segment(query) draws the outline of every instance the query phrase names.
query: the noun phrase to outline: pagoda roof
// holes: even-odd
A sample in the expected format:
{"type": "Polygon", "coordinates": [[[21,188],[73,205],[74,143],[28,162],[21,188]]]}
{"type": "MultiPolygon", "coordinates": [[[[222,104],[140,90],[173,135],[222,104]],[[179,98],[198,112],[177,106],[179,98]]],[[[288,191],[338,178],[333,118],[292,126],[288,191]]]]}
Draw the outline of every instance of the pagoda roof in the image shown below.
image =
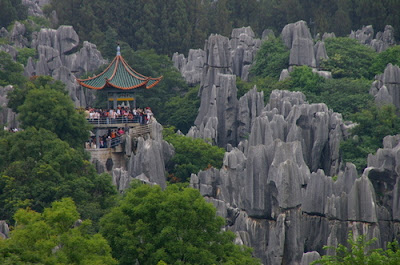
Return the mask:
{"type": "Polygon", "coordinates": [[[100,90],[104,88],[115,88],[123,90],[128,90],[141,87],[148,89],[153,87],[160,82],[163,76],[157,78],[153,78],[145,76],[137,72],[130,67],[121,55],[117,55],[107,68],[100,74],[90,78],[84,79],[77,79],[78,83],[83,86],[91,89],[100,90]]]}

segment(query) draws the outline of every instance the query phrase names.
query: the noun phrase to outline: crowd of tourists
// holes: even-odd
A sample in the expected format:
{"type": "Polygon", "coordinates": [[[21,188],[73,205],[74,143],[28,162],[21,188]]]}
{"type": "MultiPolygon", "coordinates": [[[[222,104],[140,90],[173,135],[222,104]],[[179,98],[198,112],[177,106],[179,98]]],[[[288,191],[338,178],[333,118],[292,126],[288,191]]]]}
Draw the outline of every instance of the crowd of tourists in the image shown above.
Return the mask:
{"type": "Polygon", "coordinates": [[[120,137],[126,133],[128,134],[129,132],[129,127],[125,127],[127,128],[109,129],[108,129],[107,133],[104,134],[99,137],[99,146],[97,147],[96,143],[96,139],[95,135],[92,135],[89,140],[85,144],[86,149],[107,148],[118,145],[120,143],[121,139],[120,137]]]}
{"type": "Polygon", "coordinates": [[[152,110],[148,107],[143,109],[139,108],[120,107],[120,106],[116,109],[104,109],[86,108],[85,113],[86,118],[91,122],[97,122],[101,121],[101,123],[111,124],[116,123],[135,123],[146,124],[150,123],[153,116],[152,110]]]}
{"type": "Polygon", "coordinates": [[[7,131],[12,132],[10,133],[15,133],[21,130],[21,129],[14,127],[15,128],[10,127],[10,128],[6,126],[4,126],[4,130],[7,131]]]}

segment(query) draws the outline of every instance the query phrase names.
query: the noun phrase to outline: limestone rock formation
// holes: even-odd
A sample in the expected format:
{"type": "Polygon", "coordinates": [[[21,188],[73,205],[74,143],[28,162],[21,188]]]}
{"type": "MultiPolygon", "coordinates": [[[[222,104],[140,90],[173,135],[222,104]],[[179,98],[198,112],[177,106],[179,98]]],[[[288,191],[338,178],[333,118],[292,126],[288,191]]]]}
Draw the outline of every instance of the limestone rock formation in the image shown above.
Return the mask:
{"type": "Polygon", "coordinates": [[[314,50],[314,46],[311,34],[307,26],[305,21],[298,21],[298,22],[286,25],[283,29],[281,35],[284,43],[286,47],[290,49],[290,56],[289,65],[305,65],[316,68],[316,62],[314,50]]]}
{"type": "Polygon", "coordinates": [[[250,66],[254,60],[255,56],[261,45],[261,39],[256,39],[253,30],[249,27],[243,27],[241,28],[233,29],[231,36],[230,45],[232,49],[232,68],[233,74],[240,77],[243,80],[248,80],[248,75],[250,66]]]}
{"type": "Polygon", "coordinates": [[[371,41],[371,45],[377,52],[381,52],[385,50],[391,46],[395,45],[394,30],[392,26],[388,25],[386,25],[384,31],[385,32],[379,32],[376,34],[376,38],[371,41]]]}
{"type": "Polygon", "coordinates": [[[13,88],[10,84],[9,86],[3,87],[0,86],[0,124],[4,124],[7,128],[17,128],[19,127],[19,123],[17,120],[17,115],[11,109],[7,107],[8,101],[7,97],[7,93],[12,90],[13,90],[13,88]]]}
{"type": "Polygon", "coordinates": [[[205,52],[200,49],[190,49],[188,55],[188,59],[182,54],[174,53],[172,60],[175,66],[181,73],[186,82],[190,85],[193,86],[201,82],[202,70],[204,66],[205,62],[205,52]]]}
{"type": "Polygon", "coordinates": [[[395,45],[394,30],[392,26],[388,25],[385,26],[384,32],[378,32],[374,40],[374,30],[372,26],[373,25],[369,25],[362,28],[356,31],[351,31],[350,35],[349,37],[357,40],[361,43],[369,46],[373,48],[377,52],[381,52],[385,50],[391,46],[395,45]]]}
{"type": "Polygon", "coordinates": [[[28,16],[44,16],[43,12],[41,8],[42,5],[43,7],[43,3],[39,3],[44,1],[30,0],[22,0],[22,4],[25,5],[28,9],[28,16]]]}
{"type": "Polygon", "coordinates": [[[26,29],[25,25],[17,21],[14,24],[12,29],[9,35],[9,39],[11,43],[13,43],[14,46],[18,48],[23,48],[27,47],[28,43],[28,41],[24,36],[26,29]]]}
{"type": "Polygon", "coordinates": [[[372,85],[369,93],[375,97],[375,102],[377,105],[392,104],[399,108],[400,106],[400,70],[399,66],[388,64],[384,71],[384,73],[375,77],[375,80],[372,85]]]}
{"type": "Polygon", "coordinates": [[[26,76],[43,75],[49,75],[58,80],[63,81],[66,85],[70,95],[76,106],[86,107],[92,99],[91,94],[86,94],[74,79],[87,72],[92,72],[96,70],[102,65],[106,63],[95,45],[85,41],[82,48],[78,51],[79,43],[79,38],[77,34],[71,26],[60,26],[57,30],[51,29],[43,29],[33,38],[31,47],[37,49],[39,59],[36,63],[33,59],[29,59],[24,72],[26,76]]]}
{"type": "Polygon", "coordinates": [[[0,237],[3,239],[5,239],[9,237],[9,231],[10,233],[8,225],[5,221],[1,220],[0,221],[0,237]]]}
{"type": "MultiPolygon", "coordinates": [[[[219,51],[222,52],[222,47],[226,47],[226,53],[224,56],[216,59],[221,63],[228,68],[229,72],[232,73],[244,80],[248,80],[249,69],[254,60],[256,54],[261,45],[261,40],[256,38],[253,30],[249,27],[243,27],[241,28],[233,29],[230,40],[226,38],[225,39],[228,43],[222,44],[225,46],[219,46],[219,51]]],[[[200,49],[190,49],[187,58],[182,54],[174,53],[172,60],[175,67],[179,70],[186,81],[189,85],[193,86],[199,83],[203,83],[205,65],[210,65],[214,67],[218,67],[218,62],[215,66],[210,60],[214,60],[211,56],[217,55],[214,52],[206,54],[207,50],[209,51],[209,41],[215,41],[215,34],[206,42],[204,50],[200,49]]],[[[225,37],[219,36],[218,38],[223,38],[225,37]]],[[[224,70],[223,73],[229,73],[225,71],[224,70]]]]}
{"type": "Polygon", "coordinates": [[[397,154],[400,149],[400,136],[385,138],[384,149],[369,157],[369,167],[359,179],[354,164],[340,165],[339,143],[348,133],[348,125],[344,124],[340,114],[331,112],[324,104],[308,104],[303,93],[276,90],[271,93],[269,103],[260,111],[262,103],[258,104],[258,92],[254,89],[239,100],[240,109],[249,110],[256,116],[249,116],[246,111],[241,112],[248,122],[237,127],[246,132],[251,124],[248,139],[241,140],[237,147],[231,145],[225,155],[222,168],[218,170],[213,168],[191,175],[190,185],[199,190],[217,209],[218,214],[227,219],[228,224],[227,228],[236,233],[236,243],[252,246],[255,254],[265,264],[307,264],[327,253],[322,246],[342,244],[346,242],[348,232],[352,231],[354,235],[364,234],[368,238],[378,237],[378,240],[373,247],[384,247],[387,241],[392,241],[400,226],[392,223],[399,218],[400,196],[400,183],[398,175],[397,154]]]}

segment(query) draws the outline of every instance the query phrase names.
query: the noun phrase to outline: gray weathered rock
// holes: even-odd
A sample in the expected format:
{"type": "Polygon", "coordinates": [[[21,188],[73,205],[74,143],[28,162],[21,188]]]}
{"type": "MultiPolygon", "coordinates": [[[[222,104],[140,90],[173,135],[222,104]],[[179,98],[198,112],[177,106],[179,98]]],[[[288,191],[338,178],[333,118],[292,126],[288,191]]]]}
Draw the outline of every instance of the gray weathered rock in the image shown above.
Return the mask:
{"type": "Polygon", "coordinates": [[[356,31],[351,31],[350,35],[349,37],[357,40],[361,43],[364,44],[369,45],[373,39],[374,35],[374,30],[371,24],[367,26],[364,26],[363,28],[356,31]]]}
{"type": "Polygon", "coordinates": [[[239,99],[238,128],[238,139],[241,140],[245,138],[249,135],[251,128],[256,118],[260,115],[262,110],[264,107],[264,96],[263,92],[257,92],[256,86],[252,89],[239,99]]]}
{"type": "Polygon", "coordinates": [[[364,27],[361,29],[356,31],[352,31],[349,37],[352,38],[356,39],[361,43],[367,45],[371,47],[377,52],[381,52],[392,46],[396,44],[394,36],[394,30],[392,26],[388,25],[385,26],[384,32],[378,32],[374,40],[374,32],[373,28],[370,24],[369,26],[364,27]]]}
{"type": "Polygon", "coordinates": [[[6,28],[2,27],[1,26],[0,33],[0,38],[8,38],[9,34],[6,28]]]}
{"type": "Polygon", "coordinates": [[[294,38],[290,52],[289,66],[290,65],[294,66],[293,65],[297,66],[306,65],[312,67],[316,67],[316,63],[314,51],[314,47],[312,39],[302,38],[294,38]]]}
{"type": "Polygon", "coordinates": [[[174,53],[172,60],[175,66],[181,73],[186,82],[190,85],[193,86],[201,82],[203,68],[206,60],[204,51],[200,49],[190,49],[187,60],[183,54],[174,53]]]}
{"type": "Polygon", "coordinates": [[[360,178],[355,180],[355,182],[349,194],[348,205],[348,216],[349,220],[353,221],[357,221],[371,223],[375,223],[378,221],[377,217],[377,213],[375,193],[374,189],[370,181],[364,172],[363,176],[360,178]]]}
{"type": "Polygon", "coordinates": [[[336,38],[336,36],[334,32],[328,33],[325,32],[322,37],[322,41],[323,41],[328,38],[336,38]]]}
{"type": "Polygon", "coordinates": [[[303,254],[300,265],[308,265],[312,263],[313,261],[321,259],[321,257],[319,253],[315,251],[313,251],[311,252],[303,253],[303,254]]]}
{"type": "Polygon", "coordinates": [[[290,73],[289,73],[288,69],[283,69],[281,72],[279,79],[279,81],[282,81],[290,77],[290,73]]]}
{"type": "Polygon", "coordinates": [[[17,114],[13,112],[10,108],[7,107],[8,102],[7,95],[8,92],[13,90],[13,86],[9,85],[8,86],[2,87],[0,85],[0,124],[4,124],[7,128],[19,128],[19,123],[17,119],[17,114]]]}
{"type": "Polygon", "coordinates": [[[12,42],[15,47],[19,48],[23,48],[27,47],[28,43],[28,41],[24,36],[26,29],[25,25],[17,21],[16,21],[9,35],[9,39],[11,43],[12,42]]]}
{"type": "Polygon", "coordinates": [[[75,79],[87,72],[92,72],[96,70],[102,65],[106,63],[95,45],[85,41],[82,48],[78,51],[79,43],[79,38],[77,34],[71,26],[60,26],[57,30],[51,29],[41,29],[39,33],[33,37],[32,43],[32,47],[37,49],[39,60],[35,63],[33,59],[29,59],[24,72],[25,76],[42,75],[49,75],[58,80],[63,81],[66,85],[70,95],[77,107],[87,107],[93,99],[92,92],[83,90],[78,84],[75,79]]]}
{"type": "Polygon", "coordinates": [[[41,1],[31,0],[22,0],[22,4],[26,6],[28,9],[28,15],[31,16],[44,16],[44,15],[39,2],[41,1]]]}
{"type": "Polygon", "coordinates": [[[3,239],[9,238],[9,231],[10,233],[8,225],[4,220],[0,220],[0,237],[3,239]]]}
{"type": "Polygon", "coordinates": [[[389,103],[395,105],[398,109],[400,106],[400,68],[396,65],[388,64],[385,69],[383,75],[377,75],[372,85],[369,93],[375,97],[375,102],[377,105],[381,105],[389,103]]]}
{"type": "Polygon", "coordinates": [[[139,137],[137,147],[136,154],[132,154],[128,163],[128,175],[134,178],[142,174],[143,174],[150,180],[148,181],[156,183],[163,188],[167,187],[166,186],[165,171],[165,166],[163,154],[163,150],[162,143],[151,139],[144,140],[142,137],[139,137]]]}
{"type": "Polygon", "coordinates": [[[242,80],[247,80],[248,74],[248,69],[250,65],[254,60],[255,56],[261,45],[261,41],[259,39],[255,39],[255,35],[253,31],[250,27],[243,27],[241,28],[233,29],[231,36],[230,44],[232,51],[232,70],[234,75],[241,77],[242,80]]]}
{"type": "Polygon", "coordinates": [[[329,58],[326,51],[325,47],[325,43],[320,41],[318,41],[315,45],[314,47],[316,63],[316,67],[319,67],[322,61],[325,60],[329,59],[329,58]]]}

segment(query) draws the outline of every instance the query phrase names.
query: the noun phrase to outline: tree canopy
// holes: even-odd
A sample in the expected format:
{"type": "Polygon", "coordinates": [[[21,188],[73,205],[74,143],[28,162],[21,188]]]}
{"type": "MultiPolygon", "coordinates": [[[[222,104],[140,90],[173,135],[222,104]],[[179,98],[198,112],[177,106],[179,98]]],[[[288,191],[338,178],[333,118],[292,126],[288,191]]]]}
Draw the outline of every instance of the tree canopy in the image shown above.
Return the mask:
{"type": "Polygon", "coordinates": [[[336,253],[335,255],[325,255],[319,260],[314,261],[310,264],[333,265],[376,265],[399,264],[400,256],[400,250],[398,242],[389,242],[386,250],[378,249],[371,248],[371,246],[377,239],[366,240],[366,236],[361,235],[354,239],[352,233],[349,233],[347,242],[347,246],[340,244],[336,247],[326,246],[325,249],[330,248],[334,249],[336,253]]]}
{"type": "Polygon", "coordinates": [[[149,264],[156,264],[161,261],[167,264],[247,264],[260,264],[257,260],[251,257],[251,250],[246,247],[238,246],[233,243],[234,236],[232,232],[222,231],[225,222],[221,217],[217,217],[215,208],[204,200],[198,190],[180,187],[176,185],[168,186],[164,191],[158,186],[153,186],[137,184],[127,191],[119,206],[115,208],[101,220],[101,232],[110,244],[113,256],[120,261],[120,265],[131,264],[137,262],[144,265],[149,264]]]}
{"type": "Polygon", "coordinates": [[[98,175],[93,166],[82,151],[71,148],[67,143],[61,140],[53,133],[45,129],[28,128],[24,131],[3,136],[0,140],[0,205],[0,219],[10,220],[18,208],[29,207],[36,211],[42,211],[54,201],[66,197],[72,197],[78,204],[78,209],[84,216],[95,220],[99,218],[107,208],[112,205],[112,197],[116,192],[115,188],[111,183],[111,177],[106,174],[98,175]]]}
{"type": "Polygon", "coordinates": [[[69,143],[73,147],[83,147],[83,143],[89,138],[89,131],[90,127],[82,113],[77,112],[69,96],[57,90],[49,88],[42,88],[38,89],[33,89],[29,91],[23,104],[18,107],[19,117],[23,128],[35,127],[36,128],[43,128],[54,132],[60,139],[69,143]]]}
{"type": "Polygon", "coordinates": [[[222,165],[222,161],[225,153],[224,149],[207,143],[202,139],[195,139],[174,133],[174,127],[164,128],[163,133],[165,140],[174,146],[175,150],[175,155],[169,162],[166,167],[169,174],[169,180],[173,182],[185,182],[189,180],[192,173],[197,174],[200,170],[204,170],[210,167],[220,168],[222,165]]]}
{"type": "Polygon", "coordinates": [[[111,250],[106,240],[99,234],[91,234],[89,229],[91,224],[90,220],[86,220],[80,223],[77,221],[80,217],[75,205],[73,201],[69,197],[52,203],[51,208],[46,208],[42,214],[29,209],[21,209],[17,211],[14,217],[17,223],[15,227],[11,232],[11,236],[8,240],[0,238],[0,263],[6,265],[40,264],[59,265],[75,264],[77,265],[92,264],[115,265],[119,263],[111,257],[111,250]]]}
{"type": "Polygon", "coordinates": [[[375,31],[383,31],[386,25],[393,25],[397,40],[400,35],[400,14],[397,1],[389,0],[378,1],[372,0],[341,0],[337,1],[323,0],[310,0],[306,1],[294,0],[250,0],[245,2],[238,0],[203,1],[199,0],[172,0],[168,1],[156,0],[147,1],[141,0],[117,0],[112,2],[103,0],[72,0],[67,2],[60,0],[52,0],[49,11],[53,9],[57,12],[60,25],[64,24],[73,25],[81,38],[97,44],[101,49],[106,46],[101,45],[112,28],[116,38],[127,43],[134,49],[154,49],[159,53],[171,55],[175,52],[186,53],[192,48],[202,48],[205,40],[212,32],[228,36],[233,28],[250,26],[259,37],[267,26],[279,34],[283,27],[287,24],[302,20],[306,21],[311,28],[312,34],[327,32],[335,32],[337,36],[347,36],[351,30],[359,29],[364,25],[373,25],[375,31]]]}

